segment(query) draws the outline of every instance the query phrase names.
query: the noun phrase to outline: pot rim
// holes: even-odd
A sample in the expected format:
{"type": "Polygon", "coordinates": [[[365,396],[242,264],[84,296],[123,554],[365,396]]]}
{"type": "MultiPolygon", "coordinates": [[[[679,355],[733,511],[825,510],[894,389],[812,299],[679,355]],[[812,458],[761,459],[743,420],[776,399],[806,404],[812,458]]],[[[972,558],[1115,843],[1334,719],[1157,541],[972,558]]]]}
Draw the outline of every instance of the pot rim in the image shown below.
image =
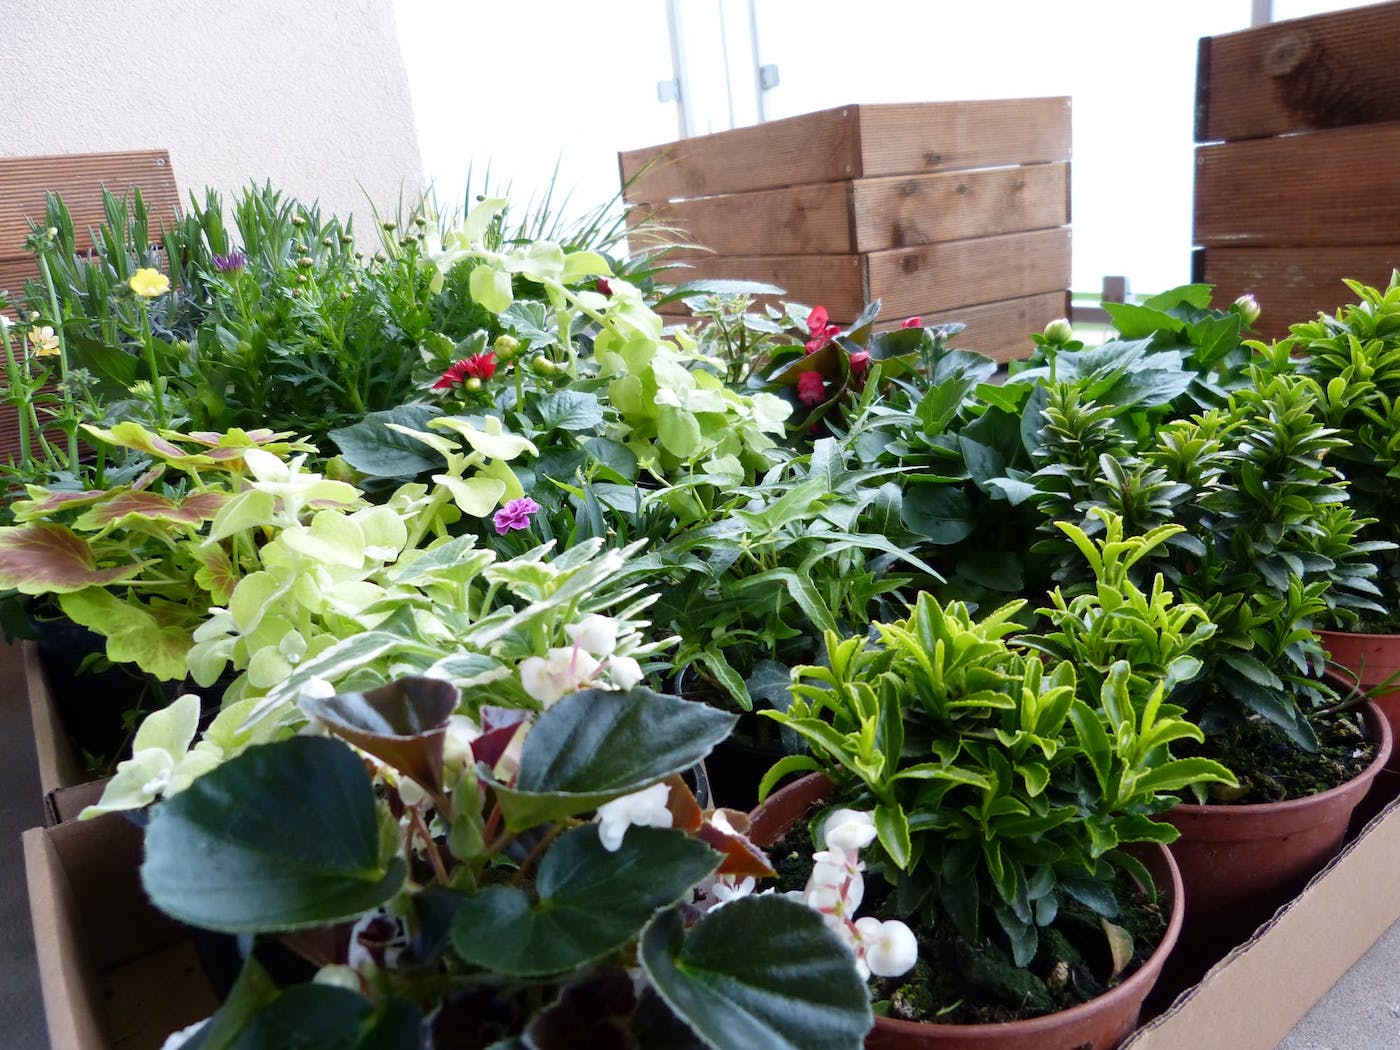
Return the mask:
{"type": "Polygon", "coordinates": [[[1400,631],[1394,632],[1365,632],[1345,630],[1334,628],[1317,628],[1314,632],[1320,637],[1329,637],[1333,638],[1344,637],[1362,640],[1400,640],[1400,631]]]}
{"type": "MultiPolygon", "coordinates": [[[[969,1038],[998,1036],[1011,1033],[1035,1035],[1042,1029],[1051,1030],[1132,999],[1144,999],[1158,979],[1166,959],[1176,944],[1184,921],[1185,891],[1180,870],[1168,847],[1159,843],[1140,844],[1142,851],[1159,856],[1164,864],[1170,889],[1168,925],[1155,949],[1132,974],[1109,990],[1083,1003],[1036,1017],[1004,1022],[961,1024],[932,1021],[913,1021],[876,1015],[875,1026],[893,1032],[912,1034],[934,1028],[943,1028],[963,1034],[969,1038]]],[[[777,791],[751,813],[751,821],[757,820],[767,805],[780,798],[809,798],[803,814],[827,796],[833,784],[821,772],[809,774],[777,791]]],[[[1158,894],[1167,895],[1158,873],[1158,894]]],[[[790,825],[774,829],[776,838],[786,831],[790,825]]]]}
{"type": "Polygon", "coordinates": [[[1363,706],[1369,726],[1376,737],[1377,752],[1371,763],[1354,777],[1328,790],[1299,798],[1272,802],[1239,804],[1221,803],[1178,803],[1166,812],[1178,812],[1184,814],[1197,814],[1207,812],[1242,814],[1261,813],[1280,814],[1324,805],[1350,792],[1364,790],[1386,765],[1392,754],[1394,740],[1389,721],[1376,703],[1368,698],[1363,706]]]}

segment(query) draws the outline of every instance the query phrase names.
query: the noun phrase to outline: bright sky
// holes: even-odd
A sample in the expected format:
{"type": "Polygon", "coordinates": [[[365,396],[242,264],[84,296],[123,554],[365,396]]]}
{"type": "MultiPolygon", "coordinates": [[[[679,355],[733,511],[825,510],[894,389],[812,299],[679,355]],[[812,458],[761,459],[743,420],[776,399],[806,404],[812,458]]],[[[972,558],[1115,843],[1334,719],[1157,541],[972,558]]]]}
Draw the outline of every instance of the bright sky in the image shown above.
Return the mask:
{"type": "MultiPolygon", "coordinates": [[[[986,0],[970,5],[949,0],[754,0],[759,62],[778,66],[779,85],[764,95],[770,119],[847,104],[1070,95],[1073,108],[1072,210],[1074,291],[1097,291],[1105,274],[1127,274],[1131,291],[1151,293],[1189,280],[1195,68],[1198,38],[1248,27],[1251,0],[986,0]]],[[[614,0],[606,4],[520,0],[508,5],[436,0],[398,0],[399,20],[426,172],[447,199],[459,202],[469,166],[478,185],[488,164],[494,183],[512,182],[512,200],[524,201],[547,185],[555,166],[578,211],[602,202],[618,191],[616,152],[676,139],[677,106],[657,99],[657,84],[674,76],[663,0],[614,0]]],[[[729,15],[731,35],[738,0],[678,0],[692,43],[718,36],[721,11],[729,15]]],[[[1273,0],[1275,21],[1359,5],[1335,0],[1273,0]]],[[[723,59],[717,47],[701,46],[703,61],[691,56],[692,74],[712,89],[724,80],[723,59]]]]}

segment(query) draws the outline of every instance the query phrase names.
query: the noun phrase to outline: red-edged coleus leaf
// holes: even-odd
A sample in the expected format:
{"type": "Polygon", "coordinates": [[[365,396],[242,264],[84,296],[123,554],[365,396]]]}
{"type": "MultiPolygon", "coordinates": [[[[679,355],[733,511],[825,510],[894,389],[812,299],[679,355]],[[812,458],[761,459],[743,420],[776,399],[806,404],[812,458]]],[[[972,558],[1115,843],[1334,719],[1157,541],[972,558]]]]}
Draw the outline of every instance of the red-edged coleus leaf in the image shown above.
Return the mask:
{"type": "Polygon", "coordinates": [[[158,493],[128,490],[118,492],[107,500],[89,509],[74,523],[78,529],[99,530],[131,518],[153,521],[160,521],[195,527],[212,518],[229,498],[227,494],[218,492],[203,492],[195,493],[178,502],[158,493]]]}
{"type": "Polygon", "coordinates": [[[194,554],[202,567],[196,571],[195,582],[209,592],[214,603],[218,605],[227,605],[235,587],[241,576],[235,569],[227,552],[216,543],[208,543],[196,549],[194,554]]]}
{"type": "Polygon", "coordinates": [[[161,434],[155,433],[132,421],[123,421],[107,431],[84,423],[84,429],[98,439],[113,445],[147,453],[180,469],[205,468],[215,465],[211,457],[202,453],[192,453],[174,443],[161,434]]]}
{"type": "Polygon", "coordinates": [[[331,731],[407,776],[436,797],[442,794],[443,748],[448,720],[460,701],[460,691],[448,681],[423,677],[406,677],[369,691],[338,694],[325,698],[302,696],[298,702],[304,713],[325,723],[331,731]]]}
{"type": "Polygon", "coordinates": [[[140,562],[99,568],[90,545],[65,526],[49,523],[31,523],[25,525],[0,529],[0,588],[8,587],[30,595],[73,592],[94,585],[103,586],[137,576],[145,564],[140,562]]]}
{"type": "Polygon", "coordinates": [[[775,873],[766,855],[747,838],[749,823],[747,815],[735,810],[721,809],[714,812],[700,827],[697,836],[704,843],[722,854],[724,858],[717,873],[723,876],[746,877],[773,877],[775,873]]]}
{"type": "Polygon", "coordinates": [[[243,453],[249,448],[258,447],[277,455],[286,455],[296,452],[313,450],[313,446],[303,440],[295,439],[293,432],[276,432],[268,428],[260,428],[249,431],[235,428],[224,433],[200,431],[182,435],[182,439],[206,447],[211,457],[227,465],[232,461],[241,460],[243,453]]]}
{"type": "Polygon", "coordinates": [[[53,515],[64,510],[79,509],[97,502],[109,495],[108,490],[64,491],[47,490],[34,486],[28,486],[29,499],[15,501],[10,508],[15,522],[26,522],[53,515]]]}

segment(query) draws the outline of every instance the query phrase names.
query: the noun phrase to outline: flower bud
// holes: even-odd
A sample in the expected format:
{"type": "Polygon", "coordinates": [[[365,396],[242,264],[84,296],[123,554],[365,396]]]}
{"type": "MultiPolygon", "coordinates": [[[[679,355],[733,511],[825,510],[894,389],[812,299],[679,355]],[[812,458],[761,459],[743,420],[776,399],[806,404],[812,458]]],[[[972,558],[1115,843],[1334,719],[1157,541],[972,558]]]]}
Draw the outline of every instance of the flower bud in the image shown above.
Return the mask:
{"type": "Polygon", "coordinates": [[[1231,306],[1240,316],[1244,325],[1248,327],[1253,326],[1260,316],[1261,308],[1254,295],[1250,294],[1244,294],[1237,298],[1231,306]]]}
{"type": "Polygon", "coordinates": [[[468,391],[474,392],[482,389],[482,382],[480,378],[473,376],[469,376],[463,380],[463,387],[468,391]]]}
{"type": "Polygon", "coordinates": [[[494,341],[492,349],[498,359],[504,362],[512,360],[518,353],[520,344],[518,340],[509,335],[502,335],[494,341]]]}
{"type": "Polygon", "coordinates": [[[391,233],[395,231],[397,227],[395,222],[387,221],[381,224],[382,230],[387,233],[391,233]]]}
{"type": "Polygon", "coordinates": [[[309,268],[313,266],[315,261],[313,258],[307,255],[304,255],[297,259],[297,265],[303,268],[309,268]]]}
{"type": "Polygon", "coordinates": [[[335,243],[336,243],[334,238],[327,236],[321,239],[321,245],[328,247],[334,247],[335,243]]]}
{"type": "Polygon", "coordinates": [[[352,297],[350,291],[346,290],[341,290],[339,294],[339,298],[343,301],[349,301],[352,297]]]}
{"type": "Polygon", "coordinates": [[[297,214],[293,216],[291,220],[292,224],[297,228],[301,228],[307,226],[307,220],[305,216],[297,214]]]}
{"type": "Polygon", "coordinates": [[[375,262],[382,264],[387,261],[387,256],[382,252],[376,252],[373,258],[375,262]]]}
{"type": "Polygon", "coordinates": [[[295,280],[297,285],[306,285],[308,278],[304,275],[297,275],[295,280]]]}
{"type": "Polygon", "coordinates": [[[530,359],[530,368],[537,374],[543,376],[549,376],[554,375],[557,369],[554,363],[546,357],[540,356],[530,359]]]}
{"type": "Polygon", "coordinates": [[[1073,330],[1069,320],[1063,317],[1052,321],[1044,328],[1043,335],[1048,341],[1058,344],[1068,343],[1073,337],[1073,330]]]}
{"type": "Polygon", "coordinates": [[[347,233],[342,233],[339,238],[341,245],[349,245],[353,243],[353,236],[347,233]]]}

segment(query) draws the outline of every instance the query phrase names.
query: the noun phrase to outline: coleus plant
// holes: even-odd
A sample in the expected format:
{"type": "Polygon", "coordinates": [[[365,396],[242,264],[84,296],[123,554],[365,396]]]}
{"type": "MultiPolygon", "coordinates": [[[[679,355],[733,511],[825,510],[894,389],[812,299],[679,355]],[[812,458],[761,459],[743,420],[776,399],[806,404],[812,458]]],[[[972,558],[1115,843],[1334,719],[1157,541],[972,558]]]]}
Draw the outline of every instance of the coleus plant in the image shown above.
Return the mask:
{"type": "MultiPolygon", "coordinates": [[[[970,941],[999,928],[1018,967],[1036,956],[1040,929],[1053,923],[1067,900],[1077,901],[1109,922],[1118,914],[1113,882],[1120,870],[1146,876],[1125,846],[1170,842],[1177,832],[1150,817],[1176,801],[1173,793],[1194,782],[1235,782],[1229,770],[1208,759],[1171,757],[1170,743],[1202,736],[1164,696],[1171,684],[1199,669],[1189,653],[1210,631],[1199,608],[1172,609],[1158,582],[1150,595],[1137,590],[1126,569],[1165,538],[1165,530],[1149,538],[1123,538],[1119,526],[1097,544],[1077,534],[1099,577],[1097,590],[1046,611],[1061,629],[1056,634],[1022,640],[1046,656],[1009,644],[1020,602],[1013,602],[978,620],[963,603],[942,604],[924,592],[905,620],[874,625],[878,638],[826,636],[826,665],[797,668],[790,709],[764,713],[802,735],[812,753],[785,757],[769,771],[761,791],[793,771],[820,770],[837,783],[836,805],[871,812],[876,835],[869,865],[891,889],[887,913],[924,926],[949,921],[970,941]],[[1085,653],[1095,661],[1076,672],[1085,653]]],[[[1113,941],[1121,932],[1105,926],[1113,941]]]]}
{"type": "Polygon", "coordinates": [[[151,810],[141,879],[154,904],[185,922],[233,934],[282,937],[309,958],[312,982],[278,986],[251,952],[230,997],[210,1020],[186,1032],[183,1045],[208,1050],[247,1045],[316,1045],[378,1050],[440,1046],[561,1049],[583,1045],[855,1050],[871,1024],[869,1000],[850,953],[813,910],[779,896],[745,896],[704,912],[695,902],[704,883],[770,873],[765,857],[745,839],[742,814],[703,810],[681,776],[728,733],[733,718],[701,705],[641,690],[590,689],[565,696],[538,717],[518,742],[519,724],[456,726],[457,690],[443,681],[408,677],[368,692],[303,698],[302,709],[326,735],[302,735],[252,748],[204,775],[151,810]],[[349,953],[326,953],[308,930],[337,925],[349,953]]]}

